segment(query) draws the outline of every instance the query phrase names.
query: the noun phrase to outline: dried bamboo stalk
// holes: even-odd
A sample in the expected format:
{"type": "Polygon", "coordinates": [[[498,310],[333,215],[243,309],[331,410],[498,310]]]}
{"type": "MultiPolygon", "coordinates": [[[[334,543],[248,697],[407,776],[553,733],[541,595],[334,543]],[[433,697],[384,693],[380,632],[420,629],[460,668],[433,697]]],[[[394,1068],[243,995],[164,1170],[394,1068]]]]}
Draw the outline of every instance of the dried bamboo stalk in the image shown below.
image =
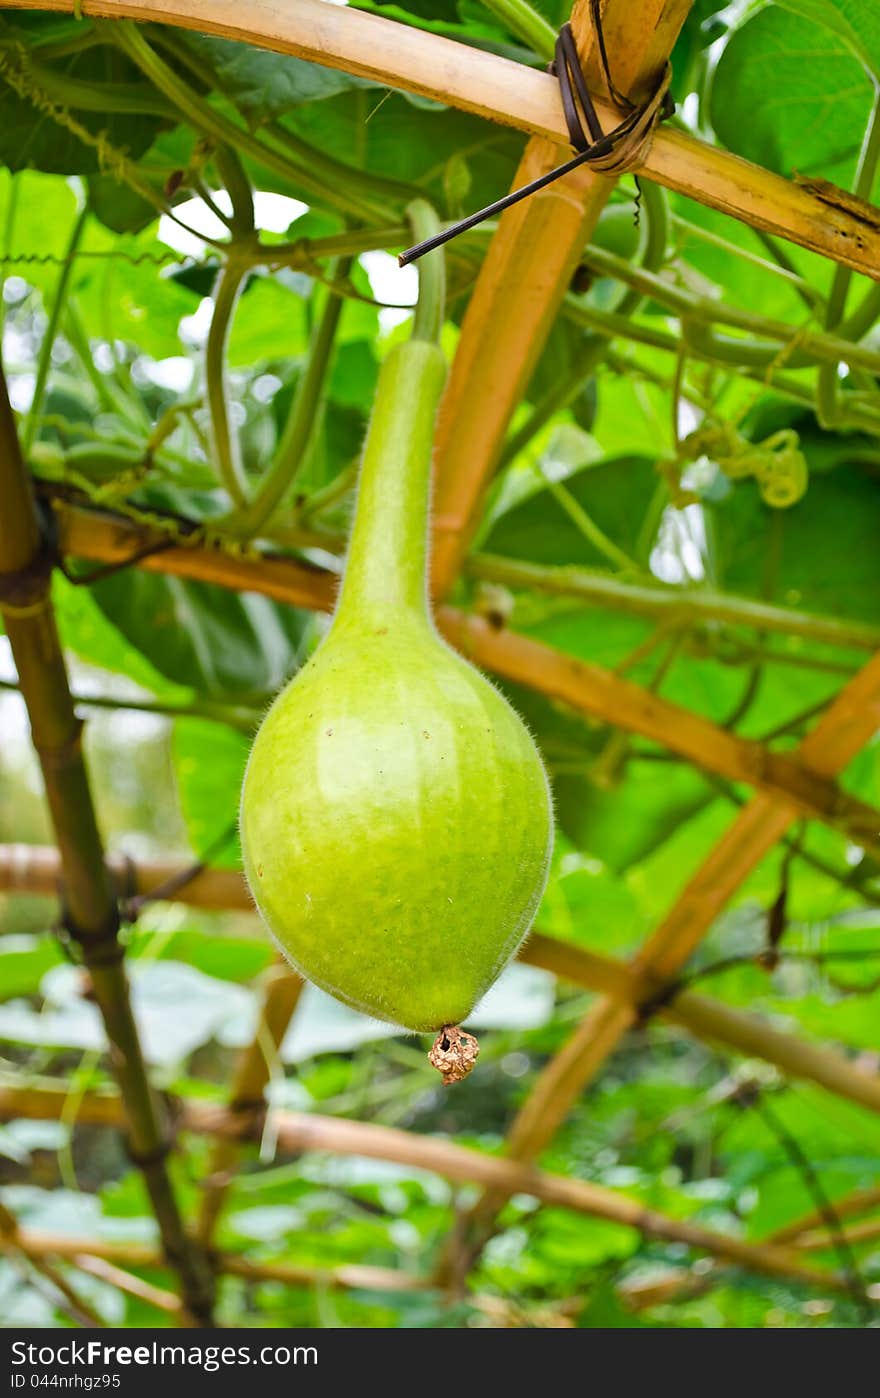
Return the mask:
{"type": "MultiPolygon", "coordinates": [[[[765,1275],[794,1279],[836,1290],[845,1289],[845,1282],[834,1273],[812,1266],[791,1251],[770,1245],[757,1246],[686,1220],[670,1218],[619,1192],[587,1182],[549,1174],[511,1160],[495,1157],[434,1137],[425,1137],[395,1128],[310,1114],[279,1112],[272,1117],[279,1149],[290,1154],[312,1151],[387,1160],[435,1173],[449,1180],[478,1184],[489,1190],[527,1194],[545,1203],[616,1222],[649,1237],[675,1242],[765,1275]]],[[[240,1141],[252,1139],[261,1131],[260,1113],[249,1122],[241,1112],[194,1102],[181,1103],[180,1125],[183,1130],[240,1141]]],[[[39,1119],[56,1119],[66,1095],[63,1091],[0,1086],[0,1117],[29,1116],[39,1119]]],[[[81,1120],[91,1120],[90,1093],[81,1100],[81,1120]]],[[[109,1096],[98,1100],[99,1118],[105,1122],[109,1096]]],[[[117,1121],[122,1119],[121,1103],[117,1100],[117,1121]]]]}
{"type": "Polygon", "coordinates": [[[68,1280],[51,1261],[43,1256],[33,1256],[29,1251],[16,1218],[5,1205],[0,1204],[0,1250],[13,1259],[24,1259],[23,1271],[27,1273],[28,1267],[49,1283],[61,1299],[58,1306],[65,1311],[75,1323],[89,1327],[102,1327],[106,1322],[93,1306],[80,1295],[68,1280]]]}
{"type": "MultiPolygon", "coordinates": [[[[76,1268],[174,1317],[177,1322],[184,1325],[191,1324],[184,1311],[179,1297],[173,1293],[161,1289],[104,1259],[90,1255],[87,1244],[84,1249],[70,1255],[70,1260],[76,1268]]],[[[40,1257],[39,1252],[35,1251],[32,1238],[25,1238],[25,1249],[31,1258],[40,1257]]],[[[162,1266],[161,1256],[157,1255],[156,1265],[162,1266]]]]}
{"type": "MultiPolygon", "coordinates": [[[[860,1221],[843,1230],[843,1235],[850,1247],[880,1239],[880,1218],[875,1217],[860,1221]]],[[[802,1235],[795,1240],[794,1245],[797,1249],[810,1250],[833,1250],[837,1245],[836,1237],[826,1227],[802,1235]]]]}
{"type": "MultiPolygon", "coordinates": [[[[315,1286],[384,1291],[410,1291],[422,1289],[427,1285],[426,1280],[407,1273],[369,1265],[351,1264],[330,1268],[313,1267],[279,1261],[252,1261],[235,1253],[221,1252],[213,1255],[217,1273],[238,1276],[251,1281],[278,1281],[291,1286],[315,1286]]],[[[69,1260],[82,1270],[96,1270],[95,1263],[113,1267],[167,1268],[167,1261],[156,1248],[141,1242],[78,1237],[36,1229],[20,1229],[19,1234],[21,1252],[30,1258],[53,1258],[69,1260]]],[[[134,1283],[157,1293],[150,1302],[171,1311],[171,1297],[128,1273],[132,1295],[134,1283]],[[168,1296],[167,1304],[159,1300],[168,1296]]],[[[149,1299],[144,1290],[141,1299],[149,1299]]]]}

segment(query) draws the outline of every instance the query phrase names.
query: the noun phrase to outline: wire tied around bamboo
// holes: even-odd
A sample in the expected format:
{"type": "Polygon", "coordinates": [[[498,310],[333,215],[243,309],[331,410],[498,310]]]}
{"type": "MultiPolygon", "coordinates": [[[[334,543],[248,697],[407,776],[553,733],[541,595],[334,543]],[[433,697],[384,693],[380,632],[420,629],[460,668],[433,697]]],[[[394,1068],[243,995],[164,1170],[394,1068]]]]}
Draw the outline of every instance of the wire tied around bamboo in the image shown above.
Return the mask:
{"type": "Polygon", "coordinates": [[[565,119],[571,145],[597,170],[615,176],[640,168],[644,163],[657,125],[674,111],[669,93],[672,71],[668,61],[652,93],[642,104],[633,104],[616,86],[611,75],[597,1],[591,0],[591,9],[599,52],[602,75],[611,100],[628,115],[607,135],[603,132],[581,67],[571,26],[567,23],[562,26],[556,42],[556,55],[550,70],[558,80],[565,119]],[[605,146],[610,142],[612,147],[606,151],[605,146]],[[583,129],[585,120],[589,134],[583,129]]]}
{"type": "Polygon", "coordinates": [[[577,153],[572,159],[471,215],[451,225],[400,254],[399,265],[405,266],[464,232],[551,184],[585,163],[604,174],[614,177],[644,166],[657,125],[675,112],[669,90],[673,71],[667,61],[650,97],[636,105],[618,89],[611,75],[598,0],[590,0],[591,17],[597,42],[600,67],[609,98],[625,114],[621,122],[609,133],[603,131],[585,80],[571,26],[567,23],[562,26],[556,41],[555,58],[548,70],[557,78],[570,144],[577,153]]]}

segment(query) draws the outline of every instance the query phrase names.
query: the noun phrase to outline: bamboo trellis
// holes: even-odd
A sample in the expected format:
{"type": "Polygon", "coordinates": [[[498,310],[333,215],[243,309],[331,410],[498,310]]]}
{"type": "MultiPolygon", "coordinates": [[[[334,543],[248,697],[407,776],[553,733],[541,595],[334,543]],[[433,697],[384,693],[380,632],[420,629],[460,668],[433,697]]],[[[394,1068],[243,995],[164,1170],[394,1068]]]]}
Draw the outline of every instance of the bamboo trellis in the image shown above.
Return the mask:
{"type": "MultiPolygon", "coordinates": [[[[261,1130],[267,1081],[266,1040],[278,1046],[295,1011],[301,982],[276,966],[266,979],[258,1036],[241,1057],[226,1109],[183,1103],[174,1129],[215,1138],[200,1217],[184,1220],[168,1164],[171,1124],[149,1081],[130,1004],[118,937],[120,896],[165,887],[181,870],[166,863],[121,866],[102,850],[50,596],[51,559],[43,558],[37,511],[4,388],[0,403],[0,603],[45,780],[58,850],[0,848],[0,890],[63,894],[65,927],[81,949],[105,1023],[119,1094],[85,1095],[81,1120],[122,1129],[147,1185],[159,1227],[161,1249],[36,1233],[0,1217],[0,1248],[39,1271],[77,1323],[98,1323],[57,1263],[102,1277],[186,1325],[210,1322],[214,1278],[228,1274],[305,1285],[405,1290],[460,1282],[488,1236],[499,1204],[513,1192],[628,1225],[648,1236],[675,1241],[714,1260],[709,1273],[678,1272],[652,1287],[630,1287],[631,1304],[644,1305],[704,1285],[731,1264],[837,1291],[847,1280],[803,1257],[830,1247],[825,1217],[811,1214],[760,1243],[748,1243],[647,1209],[617,1191],[544,1173],[533,1164],[619,1040],[649,1005],[679,1027],[880,1112],[880,1078],[832,1047],[811,1044],[673,982],[690,955],[747,875],[800,816],[823,821],[866,850],[880,848],[880,814],[839,789],[836,776],[880,728],[880,658],[876,630],[730,598],[700,598],[720,616],[873,652],[792,755],[744,740],[594,664],[590,666],[441,603],[436,616],[446,637],[479,664],[616,727],[659,743],[715,776],[751,787],[754,793],[638,956],[626,964],[534,934],[522,957],[599,994],[588,1014],[540,1076],[509,1134],[506,1159],[369,1123],[275,1112],[272,1126],[282,1151],[314,1150],[388,1158],[482,1186],[483,1194],[432,1278],[355,1265],[324,1271],[215,1252],[211,1243],[237,1150],[261,1130]],[[167,1268],[178,1278],[179,1294],[158,1288],[130,1269],[167,1268]]],[[[503,216],[484,260],[465,319],[439,426],[434,556],[436,593],[441,599],[462,567],[488,578],[499,560],[466,558],[475,520],[513,411],[613,182],[583,169],[503,216]]],[[[248,41],[434,98],[529,134],[517,184],[557,163],[567,134],[554,81],[546,74],[435,35],[320,0],[250,0],[83,0],[79,10],[91,16],[153,20],[248,41]]],[[[880,281],[880,214],[831,189],[787,181],[689,136],[660,128],[640,174],[880,281]]],[[[330,609],[337,575],[293,560],[247,556],[164,538],[158,528],[54,499],[60,553],[114,564],[160,541],[165,546],[138,566],[256,592],[305,608],[330,609]]],[[[636,95],[665,62],[689,8],[689,0],[604,0],[603,20],[618,82],[636,95]]],[[[209,868],[179,882],[174,897],[206,908],[249,906],[240,876],[209,868]]],[[[693,605],[663,592],[571,576],[548,585],[585,589],[600,603],[634,610],[693,605]]],[[[0,1084],[0,1116],[59,1117],[63,1095],[56,1088],[0,1084]]],[[[877,1236],[877,1191],[860,1192],[836,1207],[853,1241],[877,1236]]],[[[571,19],[589,78],[596,79],[587,8],[577,0],[571,19]]],[[[73,0],[11,0],[7,8],[74,9],[73,0]]],[[[853,349],[828,337],[816,337],[826,361],[853,349]]]]}

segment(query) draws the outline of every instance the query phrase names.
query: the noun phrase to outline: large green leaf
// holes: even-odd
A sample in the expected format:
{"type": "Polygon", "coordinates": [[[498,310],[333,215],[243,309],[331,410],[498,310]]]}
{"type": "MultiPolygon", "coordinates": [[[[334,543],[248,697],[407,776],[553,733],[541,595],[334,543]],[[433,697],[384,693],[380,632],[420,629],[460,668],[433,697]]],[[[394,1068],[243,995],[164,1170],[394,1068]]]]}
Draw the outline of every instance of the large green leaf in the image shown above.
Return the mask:
{"type": "Polygon", "coordinates": [[[710,104],[711,122],[720,139],[735,152],[779,173],[832,176],[839,181],[848,179],[861,143],[872,98],[872,83],[842,37],[800,16],[770,6],[757,11],[735,32],[723,52],[714,76],[710,104]]]}
{"type": "MultiPolygon", "coordinates": [[[[510,509],[495,522],[483,544],[487,552],[548,564],[608,565],[608,560],[578,526],[555,495],[546,486],[540,492],[510,509]]],[[[657,479],[653,461],[638,456],[626,456],[589,466],[564,480],[565,489],[603,533],[628,554],[634,550],[657,479]]]]}
{"type": "Polygon", "coordinates": [[[262,698],[274,692],[299,663],[307,619],[301,614],[255,594],[239,594],[219,587],[130,569],[96,584],[92,590],[95,601],[126,639],[139,649],[161,674],[202,694],[217,698],[262,698]]]}

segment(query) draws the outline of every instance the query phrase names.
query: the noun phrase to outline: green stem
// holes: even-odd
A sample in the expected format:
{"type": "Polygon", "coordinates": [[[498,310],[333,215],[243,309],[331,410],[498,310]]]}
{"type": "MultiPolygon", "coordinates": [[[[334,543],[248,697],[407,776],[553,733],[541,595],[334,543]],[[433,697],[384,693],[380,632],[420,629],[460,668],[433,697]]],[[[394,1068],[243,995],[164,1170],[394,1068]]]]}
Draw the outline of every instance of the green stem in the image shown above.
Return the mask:
{"type": "MultiPolygon", "coordinates": [[[[419,263],[419,289],[412,333],[414,339],[438,343],[442,329],[445,311],[445,261],[442,249],[438,248],[424,256],[419,263]]],[[[440,226],[435,210],[425,199],[418,199],[409,204],[407,213],[415,241],[420,242],[436,234],[440,226]]]]}
{"type": "Polygon", "coordinates": [[[324,513],[348,494],[355,484],[357,477],[357,463],[354,462],[344,468],[330,481],[324,486],[312,492],[296,514],[297,522],[303,525],[324,513]]]}
{"type": "Polygon", "coordinates": [[[78,32],[71,37],[63,40],[52,40],[51,34],[41,38],[38,32],[32,31],[28,37],[28,44],[31,49],[40,53],[42,57],[53,59],[67,57],[98,45],[100,41],[93,25],[84,21],[78,28],[78,32]]]}
{"type": "MultiPolygon", "coordinates": [[[[730,326],[776,343],[759,347],[768,362],[784,353],[793,341],[795,346],[786,361],[792,367],[808,364],[812,360],[849,363],[864,367],[873,373],[880,373],[880,352],[861,345],[855,345],[836,336],[787,324],[744,309],[717,302],[673,285],[651,272],[633,267],[623,259],[605,250],[590,245],[583,254],[583,263],[603,275],[619,279],[645,295],[653,298],[686,321],[711,327],[718,324],[730,326]]],[[[738,346],[740,341],[728,342],[738,346]]]]}
{"type": "MultiPolygon", "coordinates": [[[[331,292],[327,295],[323,311],[312,334],[306,367],[298,382],[288,417],[279,442],[273,463],[251,501],[230,520],[231,527],[242,537],[251,538],[271,517],[291,487],[303,465],[316,428],[325,394],[327,377],[344,300],[331,292]]],[[[350,263],[346,262],[336,269],[341,277],[347,276],[350,263]]]]}
{"type": "Polygon", "coordinates": [[[559,504],[585,539],[616,568],[631,574],[638,574],[640,570],[634,561],[609,538],[594,521],[563,482],[556,481],[539,471],[539,475],[546,488],[559,504]]]}
{"type": "Polygon", "coordinates": [[[518,37],[541,58],[547,63],[553,59],[555,50],[556,32],[540,13],[534,9],[524,0],[482,0],[485,8],[491,11],[511,33],[518,37]]]}
{"type": "Polygon", "coordinates": [[[107,375],[102,374],[95,363],[91,345],[75,300],[68,297],[64,324],[65,334],[94,390],[99,405],[104,411],[119,416],[138,432],[142,424],[134,411],[117,391],[107,375]]]}
{"type": "MultiPolygon", "coordinates": [[[[880,89],[878,89],[861,150],[853,191],[856,197],[866,200],[870,198],[880,156],[880,89]]],[[[816,393],[817,415],[822,426],[831,429],[839,425],[841,402],[840,384],[837,363],[823,365],[819,370],[816,393]]],[[[837,329],[845,316],[846,303],[852,277],[851,269],[837,264],[834,273],[825,318],[825,330],[837,329]]]]}
{"type": "Polygon", "coordinates": [[[55,291],[46,329],[42,341],[37,366],[33,398],[25,420],[22,432],[22,448],[27,456],[33,444],[40,424],[41,410],[51,368],[51,355],[58,333],[62,314],[64,310],[75,256],[89,213],[87,203],[78,214],[73,227],[55,291]]]}
{"type": "Polygon", "coordinates": [[[428,606],[426,583],[428,501],[435,415],[446,374],[445,360],[438,345],[414,338],[395,346],[382,363],[360,476],[357,507],[337,615],[336,627],[352,622],[362,627],[366,618],[387,627],[390,617],[426,619],[428,606]]]}
{"type": "Polygon", "coordinates": [[[243,506],[247,498],[248,485],[241,460],[236,433],[230,428],[225,363],[225,355],[232,316],[244,281],[249,273],[248,266],[230,257],[219,274],[214,295],[214,309],[205,349],[204,366],[207,398],[210,416],[212,442],[215,461],[221,481],[236,506],[243,506]]]}
{"type": "Polygon", "coordinates": [[[83,81],[58,72],[51,67],[31,60],[30,69],[33,77],[50,97],[66,106],[82,111],[157,116],[167,119],[176,117],[176,109],[149,84],[83,81]]]}
{"type": "MultiPolygon", "coordinates": [[[[197,717],[224,724],[247,734],[253,734],[259,722],[260,715],[257,709],[216,704],[206,700],[177,704],[155,700],[120,699],[102,695],[78,692],[71,695],[76,706],[112,711],[121,710],[146,713],[162,717],[197,717]]],[[[20,692],[20,685],[15,681],[0,679],[0,689],[12,692],[20,692]]]]}
{"type": "Polygon", "coordinates": [[[595,369],[607,352],[609,342],[599,337],[591,337],[579,357],[577,374],[557,380],[538,401],[527,419],[506,440],[498,461],[497,473],[502,472],[526,447],[556,413],[566,408],[582,391],[593,376],[595,369]]]}
{"type": "Polygon", "coordinates": [[[846,339],[858,341],[874,327],[880,315],[880,283],[873,283],[865,293],[861,302],[839,326],[839,333],[846,339]]]}
{"type": "Polygon", "coordinates": [[[341,256],[354,256],[364,252],[402,247],[410,240],[411,231],[408,225],[398,224],[380,228],[357,228],[318,239],[303,238],[292,242],[269,245],[261,243],[249,250],[242,250],[242,256],[247,257],[253,264],[270,267],[287,266],[308,270],[319,259],[341,256]]]}
{"type": "Polygon", "coordinates": [[[418,187],[394,180],[334,159],[325,152],[319,151],[278,122],[269,122],[262,133],[281,145],[299,168],[316,173],[321,172],[323,178],[344,181],[347,195],[356,193],[368,203],[374,217],[377,210],[383,207],[386,214],[391,210],[400,211],[418,192],[418,187]]]}

